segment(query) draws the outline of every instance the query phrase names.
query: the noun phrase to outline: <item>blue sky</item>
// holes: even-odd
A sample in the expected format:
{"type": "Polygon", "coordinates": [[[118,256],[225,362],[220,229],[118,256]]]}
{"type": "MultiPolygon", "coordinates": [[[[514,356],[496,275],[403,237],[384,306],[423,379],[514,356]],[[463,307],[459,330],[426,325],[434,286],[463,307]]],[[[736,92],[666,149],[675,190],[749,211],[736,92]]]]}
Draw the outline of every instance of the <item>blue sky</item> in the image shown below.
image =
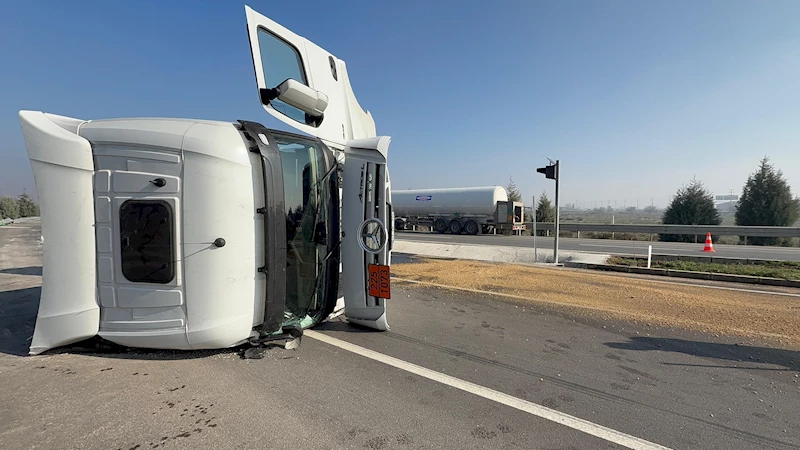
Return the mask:
{"type": "MultiPolygon", "coordinates": [[[[639,205],[664,205],[676,190],[695,176],[716,194],[737,193],[762,156],[768,155],[789,181],[797,195],[800,191],[800,1],[588,1],[536,2],[421,1],[283,2],[251,0],[247,4],[345,60],[358,101],[373,114],[379,134],[391,135],[390,168],[395,189],[506,184],[511,175],[529,203],[532,195],[553,190],[553,182],[534,172],[548,157],[561,160],[563,203],[639,205]]],[[[0,186],[0,196],[35,190],[17,116],[19,109],[33,109],[85,119],[140,116],[181,117],[227,120],[249,119],[283,130],[287,127],[264,112],[258,101],[246,33],[244,3],[228,1],[150,1],[0,1],[0,186]]]]}

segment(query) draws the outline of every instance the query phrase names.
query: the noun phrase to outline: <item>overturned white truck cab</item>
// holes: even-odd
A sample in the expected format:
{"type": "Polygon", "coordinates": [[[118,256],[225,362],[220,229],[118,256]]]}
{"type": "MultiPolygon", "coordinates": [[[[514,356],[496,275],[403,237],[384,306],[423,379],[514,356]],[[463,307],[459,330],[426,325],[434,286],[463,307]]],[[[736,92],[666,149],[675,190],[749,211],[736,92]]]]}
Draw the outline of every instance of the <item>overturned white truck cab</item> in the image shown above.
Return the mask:
{"type": "Polygon", "coordinates": [[[19,115],[40,202],[43,245],[43,284],[30,355],[97,336],[124,346],[165,349],[206,349],[258,343],[297,332],[343,313],[349,322],[379,330],[387,330],[386,300],[390,298],[389,273],[392,238],[390,181],[386,163],[390,137],[376,135],[373,117],[361,109],[352,91],[344,61],[245,6],[259,98],[268,113],[310,136],[270,130],[255,122],[241,121],[235,123],[182,119],[140,118],[102,120],[82,120],[36,111],[21,111],[19,115]]]}

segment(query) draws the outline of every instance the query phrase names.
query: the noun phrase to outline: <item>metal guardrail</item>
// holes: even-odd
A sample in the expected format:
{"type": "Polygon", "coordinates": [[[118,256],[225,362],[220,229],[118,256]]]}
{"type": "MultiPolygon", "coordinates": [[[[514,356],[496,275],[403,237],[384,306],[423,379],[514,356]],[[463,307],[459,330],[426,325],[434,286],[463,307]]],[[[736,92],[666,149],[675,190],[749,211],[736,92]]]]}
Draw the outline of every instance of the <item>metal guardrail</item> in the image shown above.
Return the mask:
{"type": "MultiPolygon", "coordinates": [[[[752,226],[697,225],[635,224],[599,224],[577,223],[560,223],[559,227],[561,231],[574,232],[598,232],[621,233],[696,235],[704,235],[710,232],[714,236],[744,236],[767,237],[800,237],[800,227],[752,226]]],[[[536,230],[549,231],[554,231],[554,224],[549,222],[536,222],[536,230]]],[[[533,222],[526,222],[527,230],[533,230],[533,222]]]]}
{"type": "Polygon", "coordinates": [[[583,268],[650,275],[656,275],[685,278],[718,281],[789,287],[800,288],[800,280],[793,280],[777,278],[739,275],[718,273],[700,272],[659,268],[655,269],[650,269],[642,267],[626,266],[620,266],[600,264],[572,263],[568,262],[564,264],[567,267],[583,268]]]}

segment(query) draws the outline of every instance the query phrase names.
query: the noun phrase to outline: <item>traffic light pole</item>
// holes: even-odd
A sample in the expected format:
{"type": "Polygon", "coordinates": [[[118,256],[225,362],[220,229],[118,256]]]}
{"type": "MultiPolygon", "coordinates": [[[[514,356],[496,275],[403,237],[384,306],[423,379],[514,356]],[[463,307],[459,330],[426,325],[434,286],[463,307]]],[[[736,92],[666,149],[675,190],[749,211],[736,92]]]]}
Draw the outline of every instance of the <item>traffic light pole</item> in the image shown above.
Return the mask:
{"type": "Polygon", "coordinates": [[[554,264],[558,265],[558,252],[560,216],[559,199],[560,171],[560,161],[556,159],[555,166],[555,202],[554,241],[554,264]]]}
{"type": "Polygon", "coordinates": [[[553,260],[554,264],[558,265],[558,243],[559,239],[560,223],[559,193],[560,183],[560,163],[559,159],[554,162],[548,158],[551,164],[545,167],[537,168],[535,172],[544,174],[546,178],[555,180],[555,203],[554,238],[554,255],[553,260]]]}
{"type": "Polygon", "coordinates": [[[537,221],[536,210],[536,199],[534,194],[532,201],[533,201],[532,205],[533,217],[533,237],[534,259],[534,263],[538,262],[537,246],[536,245],[537,228],[536,221],[537,221]]]}

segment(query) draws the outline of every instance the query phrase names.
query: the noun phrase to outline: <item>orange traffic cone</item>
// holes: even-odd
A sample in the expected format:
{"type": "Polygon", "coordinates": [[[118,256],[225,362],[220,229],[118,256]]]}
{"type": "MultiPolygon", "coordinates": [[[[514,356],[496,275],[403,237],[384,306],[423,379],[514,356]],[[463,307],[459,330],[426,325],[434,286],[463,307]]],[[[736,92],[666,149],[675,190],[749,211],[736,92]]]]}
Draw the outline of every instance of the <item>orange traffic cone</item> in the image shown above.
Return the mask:
{"type": "Polygon", "coordinates": [[[716,252],[713,248],[713,246],[710,232],[708,232],[704,247],[703,252],[716,252]]]}

